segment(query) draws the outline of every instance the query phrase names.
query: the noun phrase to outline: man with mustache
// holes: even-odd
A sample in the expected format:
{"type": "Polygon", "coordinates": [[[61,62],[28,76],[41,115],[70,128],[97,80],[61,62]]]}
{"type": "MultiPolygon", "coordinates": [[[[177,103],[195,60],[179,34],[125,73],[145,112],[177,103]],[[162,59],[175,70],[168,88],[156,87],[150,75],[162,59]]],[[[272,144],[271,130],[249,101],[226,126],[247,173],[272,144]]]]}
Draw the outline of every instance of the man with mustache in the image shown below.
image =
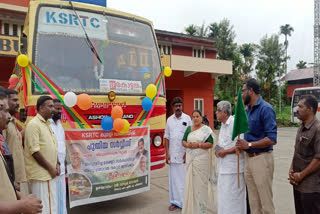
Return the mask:
{"type": "Polygon", "coordinates": [[[320,214],[320,140],[320,123],[316,116],[318,108],[318,101],[313,95],[305,95],[300,100],[298,104],[297,117],[302,121],[300,128],[298,129],[296,137],[295,150],[291,166],[289,172],[289,178],[290,182],[293,186],[294,197],[296,214],[320,214]]]}
{"type": "Polygon", "coordinates": [[[191,118],[187,115],[182,112],[183,103],[181,97],[175,97],[172,103],[174,114],[168,118],[164,136],[166,144],[166,163],[170,165],[169,168],[169,184],[170,204],[169,211],[172,211],[178,208],[182,208],[183,204],[184,196],[185,170],[185,158],[186,149],[182,145],[182,140],[187,127],[191,125],[191,118]]]}
{"type": "MultiPolygon", "coordinates": [[[[2,152],[0,152],[0,195],[0,213],[41,213],[42,209],[41,201],[37,199],[34,195],[29,195],[26,197],[21,197],[20,193],[15,190],[14,184],[14,180],[11,175],[12,171],[11,173],[10,167],[4,157],[2,152]]],[[[0,93],[0,133],[5,129],[10,118],[9,109],[7,98],[7,96],[2,90],[0,93]]],[[[1,134],[1,143],[4,142],[1,134]]],[[[1,150],[3,147],[2,143],[1,150]]]]}
{"type": "Polygon", "coordinates": [[[30,185],[31,191],[35,195],[42,200],[43,208],[43,213],[58,213],[57,198],[57,194],[58,192],[56,182],[56,177],[60,175],[60,163],[58,162],[57,141],[56,137],[53,132],[48,119],[52,118],[54,108],[53,99],[49,96],[39,96],[36,106],[38,113],[27,125],[25,131],[25,151],[24,151],[27,179],[30,185]]]}
{"type": "Polygon", "coordinates": [[[65,165],[66,153],[65,136],[64,129],[60,121],[62,109],[62,105],[60,100],[59,99],[55,99],[53,100],[54,106],[52,119],[48,119],[51,123],[51,127],[53,131],[57,138],[58,148],[58,161],[60,164],[60,169],[61,173],[60,174],[57,178],[57,185],[58,191],[57,189],[58,195],[57,201],[58,203],[58,213],[61,214],[67,214],[66,205],[66,192],[65,165]]]}
{"type": "Polygon", "coordinates": [[[16,124],[16,120],[13,116],[17,114],[19,110],[19,103],[18,92],[12,89],[6,89],[5,92],[8,97],[9,112],[12,117],[8,124],[7,128],[3,133],[4,136],[9,149],[12,154],[14,165],[15,181],[15,185],[20,192],[24,195],[28,195],[28,189],[26,176],[25,169],[25,164],[24,160],[22,140],[22,136],[16,124]]]}
{"type": "Polygon", "coordinates": [[[238,139],[235,147],[239,150],[245,150],[245,166],[244,173],[248,191],[251,213],[256,214],[274,214],[275,210],[273,200],[273,195],[272,188],[274,169],[273,144],[274,146],[277,142],[277,132],[276,115],[274,109],[270,104],[263,100],[259,93],[260,91],[259,83],[253,78],[246,81],[242,89],[242,97],[245,105],[248,105],[247,112],[249,128],[249,132],[244,134],[244,139],[238,139]]]}

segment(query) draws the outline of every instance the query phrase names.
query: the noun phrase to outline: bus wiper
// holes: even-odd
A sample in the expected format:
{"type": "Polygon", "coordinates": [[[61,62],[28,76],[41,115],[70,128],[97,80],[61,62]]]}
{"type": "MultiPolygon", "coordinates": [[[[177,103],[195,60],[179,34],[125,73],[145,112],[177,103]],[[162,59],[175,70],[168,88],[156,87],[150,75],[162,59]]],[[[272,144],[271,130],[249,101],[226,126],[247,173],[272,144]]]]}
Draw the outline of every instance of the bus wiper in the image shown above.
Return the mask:
{"type": "Polygon", "coordinates": [[[87,33],[81,21],[80,20],[80,19],[71,1],[69,1],[69,3],[71,6],[83,30],[86,38],[86,42],[88,46],[95,56],[99,61],[102,65],[103,63],[99,55],[87,34],[87,33]]]}

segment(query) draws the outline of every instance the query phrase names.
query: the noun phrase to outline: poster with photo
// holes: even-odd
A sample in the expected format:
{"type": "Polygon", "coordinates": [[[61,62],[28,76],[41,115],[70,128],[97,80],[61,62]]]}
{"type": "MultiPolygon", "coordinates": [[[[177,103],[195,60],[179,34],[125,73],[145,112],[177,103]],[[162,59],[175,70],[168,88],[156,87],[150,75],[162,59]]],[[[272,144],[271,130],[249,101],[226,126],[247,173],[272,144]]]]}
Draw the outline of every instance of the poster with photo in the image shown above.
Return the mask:
{"type": "Polygon", "coordinates": [[[150,190],[150,142],[149,127],[131,127],[128,133],[124,134],[118,133],[113,131],[107,132],[100,129],[74,129],[65,131],[67,151],[68,156],[67,161],[68,180],[70,207],[99,202],[127,196],[144,192],[150,190]]]}

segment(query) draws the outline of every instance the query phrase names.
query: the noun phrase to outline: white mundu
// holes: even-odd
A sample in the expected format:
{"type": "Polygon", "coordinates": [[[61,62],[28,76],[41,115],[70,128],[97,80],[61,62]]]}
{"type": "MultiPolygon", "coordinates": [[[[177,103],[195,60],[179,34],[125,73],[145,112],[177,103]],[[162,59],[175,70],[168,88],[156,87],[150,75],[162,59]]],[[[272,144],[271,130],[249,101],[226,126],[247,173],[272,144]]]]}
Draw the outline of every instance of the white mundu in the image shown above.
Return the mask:
{"type": "Polygon", "coordinates": [[[186,151],[182,144],[182,140],[187,127],[191,125],[191,119],[187,114],[182,113],[182,115],[178,118],[173,114],[168,118],[164,138],[169,140],[170,165],[169,170],[169,185],[170,203],[179,207],[182,208],[184,193],[185,171],[185,166],[184,162],[183,157],[186,151]]]}

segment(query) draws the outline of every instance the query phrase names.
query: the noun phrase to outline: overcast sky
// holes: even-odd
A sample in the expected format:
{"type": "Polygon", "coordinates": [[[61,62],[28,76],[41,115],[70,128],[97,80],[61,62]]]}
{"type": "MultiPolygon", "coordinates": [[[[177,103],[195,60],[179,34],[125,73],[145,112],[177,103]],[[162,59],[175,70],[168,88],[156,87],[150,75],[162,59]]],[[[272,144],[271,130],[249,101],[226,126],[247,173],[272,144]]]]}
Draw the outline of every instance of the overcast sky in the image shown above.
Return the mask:
{"type": "MultiPolygon", "coordinates": [[[[289,40],[288,54],[291,58],[288,62],[288,70],[294,69],[299,60],[303,60],[309,63],[313,63],[313,36],[314,0],[308,0],[218,0],[128,0],[107,0],[107,6],[111,8],[141,16],[147,18],[153,22],[155,28],[158,29],[176,32],[184,32],[185,27],[191,24],[201,25],[204,21],[206,25],[214,22],[218,22],[224,18],[229,19],[234,28],[236,35],[235,41],[239,44],[248,43],[259,43],[260,39],[266,34],[270,35],[275,33],[279,33],[281,25],[289,24],[295,29],[289,40]]],[[[284,36],[280,36],[280,42],[284,42],[284,36]]]]}

